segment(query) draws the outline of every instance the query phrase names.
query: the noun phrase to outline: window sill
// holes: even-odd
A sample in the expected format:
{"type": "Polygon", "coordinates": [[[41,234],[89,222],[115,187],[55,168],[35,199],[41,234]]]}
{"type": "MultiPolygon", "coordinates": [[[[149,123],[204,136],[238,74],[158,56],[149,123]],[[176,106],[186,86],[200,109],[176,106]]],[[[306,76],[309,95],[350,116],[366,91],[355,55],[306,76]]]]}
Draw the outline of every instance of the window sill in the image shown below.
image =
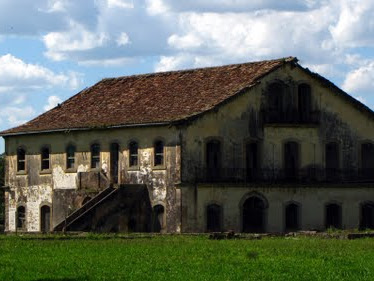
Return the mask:
{"type": "Polygon", "coordinates": [[[165,165],[159,165],[155,166],[152,166],[152,170],[166,170],[167,169],[165,165]]]}
{"type": "Polygon", "coordinates": [[[41,170],[39,173],[39,174],[44,175],[51,174],[51,169],[44,169],[46,170],[41,170]]]}
{"type": "Polygon", "coordinates": [[[77,173],[77,169],[75,168],[68,168],[67,170],[66,168],[64,172],[67,173],[77,173]]]}
{"type": "Polygon", "coordinates": [[[132,166],[128,167],[128,169],[126,170],[131,171],[139,171],[140,169],[141,168],[137,165],[138,166],[132,166]]]}
{"type": "Polygon", "coordinates": [[[17,171],[16,175],[27,175],[27,172],[24,170],[20,171],[17,171]]]}

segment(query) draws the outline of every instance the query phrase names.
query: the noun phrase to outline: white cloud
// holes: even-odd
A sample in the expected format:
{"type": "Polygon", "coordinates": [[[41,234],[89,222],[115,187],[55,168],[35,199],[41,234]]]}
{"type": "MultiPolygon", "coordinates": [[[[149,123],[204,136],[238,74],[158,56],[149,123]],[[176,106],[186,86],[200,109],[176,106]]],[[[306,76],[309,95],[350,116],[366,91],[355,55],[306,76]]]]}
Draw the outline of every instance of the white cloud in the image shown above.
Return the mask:
{"type": "Polygon", "coordinates": [[[65,75],[61,74],[57,74],[49,69],[39,65],[31,64],[26,63],[20,59],[15,57],[11,53],[0,57],[0,92],[11,91],[17,90],[18,91],[29,90],[60,85],[65,85],[69,81],[69,77],[65,75]]]}
{"type": "Polygon", "coordinates": [[[169,8],[164,2],[163,0],[146,0],[148,14],[154,15],[163,14],[168,12],[169,8]]]}
{"type": "Polygon", "coordinates": [[[156,64],[155,69],[156,72],[168,71],[172,70],[176,70],[184,68],[183,65],[188,64],[189,60],[189,57],[184,55],[181,55],[177,56],[172,56],[166,57],[168,56],[162,56],[159,62],[156,64]]]}
{"type": "Polygon", "coordinates": [[[72,21],[70,23],[70,28],[68,31],[58,32],[51,32],[43,36],[43,40],[48,50],[46,53],[46,56],[54,60],[58,61],[62,60],[66,58],[66,53],[77,51],[84,51],[92,49],[103,46],[109,39],[107,34],[104,32],[100,32],[98,33],[89,31],[82,25],[76,22],[72,21]]]}
{"type": "Polygon", "coordinates": [[[374,61],[372,61],[355,69],[349,72],[348,73],[343,83],[342,88],[349,93],[354,93],[359,96],[368,95],[373,94],[374,84],[374,61]]]}
{"type": "Polygon", "coordinates": [[[125,32],[121,32],[116,41],[118,46],[124,46],[131,43],[129,36],[125,32]]]}
{"type": "Polygon", "coordinates": [[[0,111],[0,116],[2,123],[7,123],[11,126],[16,126],[26,122],[36,115],[36,113],[33,107],[29,106],[16,107],[14,106],[6,106],[8,107],[1,108],[0,111]]]}
{"type": "Polygon", "coordinates": [[[58,104],[62,102],[62,100],[57,96],[49,96],[48,99],[48,103],[44,106],[44,110],[47,111],[53,108],[58,105],[58,104]]]}
{"type": "Polygon", "coordinates": [[[129,1],[121,0],[107,0],[108,9],[109,8],[121,8],[130,9],[134,8],[134,5],[133,0],[127,0],[129,1]]]}

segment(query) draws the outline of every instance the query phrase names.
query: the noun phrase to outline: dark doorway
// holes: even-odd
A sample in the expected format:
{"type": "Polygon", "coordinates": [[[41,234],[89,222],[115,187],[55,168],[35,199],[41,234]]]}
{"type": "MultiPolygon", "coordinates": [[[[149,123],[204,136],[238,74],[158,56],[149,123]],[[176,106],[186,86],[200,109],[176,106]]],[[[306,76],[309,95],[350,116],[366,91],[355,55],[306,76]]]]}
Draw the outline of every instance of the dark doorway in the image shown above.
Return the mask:
{"type": "Polygon", "coordinates": [[[258,147],[257,143],[253,142],[252,143],[248,143],[246,146],[246,176],[248,181],[253,181],[257,179],[258,175],[258,147]]]}
{"type": "Polygon", "coordinates": [[[298,175],[299,157],[299,152],[298,143],[292,141],[290,142],[285,143],[284,148],[284,168],[285,178],[288,180],[294,180],[296,179],[298,175]]]}
{"type": "Polygon", "coordinates": [[[295,231],[299,229],[300,229],[299,222],[299,207],[298,205],[294,203],[291,203],[287,205],[285,209],[285,228],[286,232],[291,231],[295,231]]]}
{"type": "Polygon", "coordinates": [[[162,228],[163,230],[164,222],[164,206],[160,205],[156,205],[153,207],[152,220],[152,232],[161,232],[162,228]]]}
{"type": "Polygon", "coordinates": [[[212,140],[207,143],[206,148],[206,158],[207,174],[208,180],[212,181],[216,181],[220,178],[221,162],[221,145],[220,141],[216,140],[212,140]]]}
{"type": "Polygon", "coordinates": [[[361,145],[361,152],[362,170],[362,174],[365,180],[366,179],[372,179],[374,176],[374,144],[370,143],[365,143],[361,145]]]}
{"type": "Polygon", "coordinates": [[[299,120],[301,123],[305,123],[310,121],[311,109],[311,89],[309,85],[304,83],[298,86],[298,104],[299,120]]]}
{"type": "Polygon", "coordinates": [[[326,170],[326,174],[327,180],[331,181],[336,180],[338,176],[339,166],[339,148],[338,144],[334,142],[329,142],[331,143],[326,144],[325,151],[326,170]]]}
{"type": "Polygon", "coordinates": [[[264,201],[260,198],[256,196],[252,196],[244,202],[242,212],[242,216],[243,232],[251,233],[260,233],[265,231],[265,219],[266,205],[264,201]]]}
{"type": "Polygon", "coordinates": [[[49,206],[45,205],[41,207],[41,231],[45,233],[48,232],[50,232],[51,228],[51,224],[50,219],[51,221],[51,210],[49,206]]]}
{"type": "Polygon", "coordinates": [[[335,228],[340,229],[342,226],[342,215],[341,206],[340,206],[337,204],[327,204],[325,208],[325,227],[328,228],[335,228]]]}
{"type": "Polygon", "coordinates": [[[110,174],[112,183],[118,183],[118,169],[119,151],[119,145],[116,143],[112,143],[110,149],[110,174]]]}
{"type": "Polygon", "coordinates": [[[220,206],[216,204],[212,204],[207,206],[207,232],[221,232],[222,230],[222,211],[220,206]]]}
{"type": "Polygon", "coordinates": [[[374,229],[374,203],[366,203],[361,205],[361,214],[360,225],[360,229],[374,229]]]}

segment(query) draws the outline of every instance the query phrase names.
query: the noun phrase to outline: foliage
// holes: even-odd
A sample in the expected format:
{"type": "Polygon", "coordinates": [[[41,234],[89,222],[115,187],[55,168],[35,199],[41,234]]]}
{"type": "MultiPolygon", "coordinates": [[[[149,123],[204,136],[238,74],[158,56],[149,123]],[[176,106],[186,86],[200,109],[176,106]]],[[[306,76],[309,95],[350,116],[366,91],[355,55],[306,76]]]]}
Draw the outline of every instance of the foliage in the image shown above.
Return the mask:
{"type": "Polygon", "coordinates": [[[119,236],[97,235],[76,238],[59,236],[44,236],[39,239],[29,235],[21,236],[0,236],[0,280],[167,280],[371,280],[374,273],[374,240],[369,239],[355,240],[343,240],[312,238],[267,238],[260,240],[209,240],[204,236],[143,236],[124,239],[119,236]]]}

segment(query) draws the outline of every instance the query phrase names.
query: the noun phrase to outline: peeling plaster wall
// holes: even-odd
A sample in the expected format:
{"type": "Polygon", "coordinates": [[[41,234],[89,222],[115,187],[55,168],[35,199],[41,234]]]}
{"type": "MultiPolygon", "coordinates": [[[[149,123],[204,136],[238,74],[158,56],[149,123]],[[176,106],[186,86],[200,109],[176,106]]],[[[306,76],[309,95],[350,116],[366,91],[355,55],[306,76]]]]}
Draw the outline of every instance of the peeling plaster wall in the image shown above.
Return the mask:
{"type": "MultiPolygon", "coordinates": [[[[56,133],[7,137],[6,142],[7,167],[6,176],[6,183],[10,188],[6,199],[8,203],[6,209],[6,231],[15,231],[15,212],[18,204],[25,204],[27,215],[27,231],[40,231],[39,213],[40,203],[47,203],[52,206],[53,226],[62,221],[66,215],[80,207],[85,197],[93,197],[101,190],[96,187],[89,188],[90,182],[89,177],[84,178],[88,180],[84,188],[80,180],[79,173],[98,173],[99,169],[91,169],[91,159],[90,146],[94,143],[100,144],[101,151],[100,156],[100,169],[103,176],[110,177],[110,144],[114,142],[119,144],[118,179],[118,184],[126,183],[135,184],[146,184],[152,205],[161,204],[165,209],[166,231],[174,232],[180,229],[178,204],[175,204],[176,191],[174,185],[180,182],[180,155],[179,132],[175,127],[147,127],[142,128],[131,128],[104,130],[80,131],[72,131],[68,133],[56,133]],[[155,167],[153,163],[153,144],[156,139],[164,140],[164,165],[155,167]],[[40,149],[47,144],[51,148],[50,171],[40,171],[40,149]],[[135,139],[139,145],[139,165],[135,167],[129,167],[129,157],[128,144],[135,139]],[[76,169],[66,170],[66,156],[65,149],[70,144],[74,144],[76,148],[75,159],[76,169]],[[16,151],[19,146],[26,148],[26,172],[17,172],[17,162],[16,151]]],[[[105,188],[102,183],[100,188],[105,188]]]]}

